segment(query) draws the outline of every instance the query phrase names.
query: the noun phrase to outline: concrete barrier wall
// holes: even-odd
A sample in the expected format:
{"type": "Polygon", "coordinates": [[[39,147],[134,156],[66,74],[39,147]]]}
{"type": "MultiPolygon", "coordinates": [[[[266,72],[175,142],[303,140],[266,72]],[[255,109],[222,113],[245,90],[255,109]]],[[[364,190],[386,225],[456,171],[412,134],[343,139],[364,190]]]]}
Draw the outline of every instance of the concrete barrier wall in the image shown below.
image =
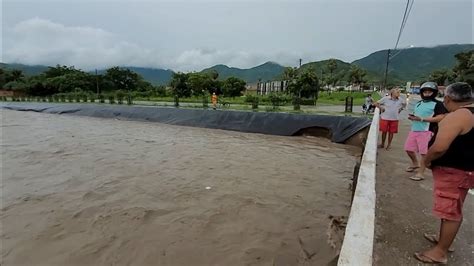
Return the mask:
{"type": "Polygon", "coordinates": [[[357,184],[352,205],[338,262],[338,265],[373,265],[373,259],[374,229],[375,223],[375,209],[376,197],[375,188],[376,166],[377,149],[379,126],[379,117],[380,113],[378,107],[375,111],[368,135],[366,144],[361,162],[357,184]]]}

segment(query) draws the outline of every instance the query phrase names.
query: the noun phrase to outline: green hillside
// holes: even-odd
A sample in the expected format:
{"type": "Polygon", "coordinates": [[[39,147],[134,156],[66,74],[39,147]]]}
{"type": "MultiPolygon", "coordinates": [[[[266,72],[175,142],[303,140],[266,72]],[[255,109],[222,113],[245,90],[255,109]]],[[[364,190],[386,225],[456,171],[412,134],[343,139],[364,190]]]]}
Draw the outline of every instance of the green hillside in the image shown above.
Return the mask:
{"type": "MultiPolygon", "coordinates": [[[[167,85],[171,79],[172,76],[174,72],[171,70],[167,70],[154,68],[134,67],[124,67],[122,68],[127,68],[143,77],[143,79],[149,82],[154,85],[167,85]]],[[[101,70],[97,73],[104,74],[106,70],[101,70]]]]}
{"type": "MultiPolygon", "coordinates": [[[[461,45],[455,44],[453,45],[445,45],[428,48],[415,48],[393,51],[393,56],[389,66],[389,76],[388,80],[389,84],[402,84],[407,81],[420,81],[426,79],[433,70],[444,69],[451,69],[456,63],[455,54],[474,49],[474,44],[467,44],[461,45]]],[[[285,67],[273,62],[268,62],[261,65],[247,69],[243,69],[225,66],[221,64],[202,70],[204,72],[213,71],[217,71],[221,80],[232,76],[240,78],[244,80],[248,83],[255,83],[259,80],[265,81],[279,79],[284,71],[285,67]]],[[[366,78],[369,84],[383,84],[387,50],[380,50],[351,63],[367,70],[366,78]]],[[[146,80],[156,85],[161,85],[168,84],[174,72],[170,70],[152,68],[136,67],[126,67],[139,74],[146,80]]],[[[18,69],[24,72],[26,76],[38,75],[49,68],[46,66],[31,66],[20,64],[6,64],[0,63],[0,68],[13,69],[18,69]]],[[[302,69],[313,67],[317,72],[319,77],[328,78],[330,72],[327,65],[330,60],[321,60],[323,61],[312,62],[302,65],[302,69]]],[[[349,70],[352,64],[336,59],[337,68],[334,71],[333,76],[338,76],[342,82],[347,81],[349,70]]],[[[100,73],[105,72],[102,69],[100,73]]]]}
{"type": "Polygon", "coordinates": [[[237,68],[229,67],[225,65],[217,65],[210,68],[205,69],[201,72],[217,71],[219,74],[219,79],[225,79],[232,76],[240,78],[244,80],[248,83],[256,83],[260,79],[264,81],[272,80],[276,78],[284,71],[284,67],[276,63],[268,62],[261,65],[248,69],[241,69],[237,68]]]}
{"type": "Polygon", "coordinates": [[[20,70],[27,76],[32,76],[40,74],[48,69],[48,67],[47,66],[39,65],[29,66],[31,65],[15,64],[10,64],[0,63],[0,68],[5,69],[11,70],[15,69],[20,70]]]}
{"type": "MultiPolygon", "coordinates": [[[[455,54],[474,49],[474,44],[465,44],[463,45],[455,44],[453,45],[445,45],[428,48],[421,47],[419,48],[413,48],[391,51],[392,57],[389,66],[389,76],[394,76],[405,81],[419,81],[428,77],[431,72],[440,69],[451,69],[456,63],[455,54]]],[[[387,54],[387,50],[381,50],[367,56],[352,63],[382,76],[385,70],[387,54]]]]}

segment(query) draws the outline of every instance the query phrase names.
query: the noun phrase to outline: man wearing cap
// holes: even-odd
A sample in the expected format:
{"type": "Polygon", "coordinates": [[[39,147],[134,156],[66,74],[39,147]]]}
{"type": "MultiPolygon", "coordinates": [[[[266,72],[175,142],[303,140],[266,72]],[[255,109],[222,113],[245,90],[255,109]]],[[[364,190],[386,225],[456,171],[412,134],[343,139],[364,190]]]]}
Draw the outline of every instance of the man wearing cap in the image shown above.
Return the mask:
{"type": "Polygon", "coordinates": [[[415,105],[414,112],[409,115],[408,119],[412,121],[411,129],[406,140],[404,147],[407,154],[410,158],[412,163],[406,170],[408,172],[415,172],[417,173],[409,178],[415,181],[419,181],[424,179],[424,173],[425,169],[423,161],[426,154],[427,154],[429,143],[433,135],[437,132],[438,124],[444,117],[444,115],[448,112],[441,101],[435,100],[438,93],[438,85],[434,82],[424,82],[420,89],[420,95],[422,99],[415,105]],[[418,162],[417,154],[419,154],[421,163],[418,162]]]}

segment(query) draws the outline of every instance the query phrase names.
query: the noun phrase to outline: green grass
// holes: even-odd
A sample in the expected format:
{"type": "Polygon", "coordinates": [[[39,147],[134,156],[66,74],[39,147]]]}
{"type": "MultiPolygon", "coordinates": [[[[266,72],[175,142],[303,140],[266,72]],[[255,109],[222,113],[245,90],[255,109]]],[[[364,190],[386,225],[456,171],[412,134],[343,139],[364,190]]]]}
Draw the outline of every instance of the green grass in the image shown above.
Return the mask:
{"type": "MultiPolygon", "coordinates": [[[[362,105],[365,103],[365,97],[370,93],[364,92],[334,92],[330,93],[326,92],[323,92],[319,94],[319,96],[318,103],[329,104],[344,105],[346,97],[353,97],[353,106],[362,105]]],[[[379,93],[375,92],[373,93],[372,94],[372,98],[376,101],[380,99],[379,93]]]]}
{"type": "MultiPolygon", "coordinates": [[[[362,105],[364,103],[367,93],[359,92],[335,92],[331,93],[325,92],[321,92],[316,106],[306,105],[301,105],[302,109],[298,111],[294,111],[291,103],[284,104],[275,109],[272,107],[268,96],[262,96],[258,110],[253,110],[250,103],[245,103],[245,97],[226,98],[222,97],[220,98],[220,102],[226,101],[230,103],[230,107],[219,107],[220,110],[250,111],[265,112],[282,112],[296,114],[315,114],[359,116],[363,115],[356,112],[352,113],[344,113],[344,107],[345,97],[349,96],[354,97],[354,106],[362,105]],[[339,106],[336,111],[328,111],[317,108],[322,105],[337,105],[339,106]]],[[[164,107],[174,107],[174,101],[172,97],[151,97],[150,99],[146,98],[134,98],[133,101],[135,105],[159,106],[164,107]]],[[[202,97],[190,97],[188,98],[180,98],[181,108],[203,109],[202,97]]],[[[378,100],[380,97],[377,93],[373,93],[374,100],[378,100]]],[[[208,109],[212,109],[210,99],[208,101],[208,109]]],[[[98,100],[96,99],[94,104],[99,104],[98,100]]],[[[100,104],[109,104],[107,98],[106,102],[100,104]]],[[[58,102],[65,104],[69,102],[58,102]]],[[[125,101],[123,105],[127,105],[125,101]]]]}
{"type": "MultiPolygon", "coordinates": [[[[345,105],[345,98],[349,96],[353,97],[353,101],[354,105],[361,105],[365,102],[365,98],[368,93],[366,92],[325,92],[320,92],[319,97],[317,104],[321,104],[345,105]]],[[[232,98],[230,97],[219,97],[219,102],[227,102],[231,104],[247,104],[245,101],[245,96],[232,98]]],[[[174,102],[173,97],[152,97],[148,98],[137,98],[133,100],[142,101],[165,102],[174,102]]],[[[202,103],[203,98],[198,96],[199,97],[194,97],[180,98],[179,101],[183,103],[202,103]]],[[[265,104],[271,105],[270,100],[268,96],[260,96],[260,104],[265,104]]],[[[375,102],[380,99],[379,93],[372,93],[372,96],[375,102]]],[[[288,101],[282,105],[286,106],[291,106],[292,104],[288,96],[288,101]]],[[[208,103],[211,103],[210,97],[208,97],[208,103]]]]}

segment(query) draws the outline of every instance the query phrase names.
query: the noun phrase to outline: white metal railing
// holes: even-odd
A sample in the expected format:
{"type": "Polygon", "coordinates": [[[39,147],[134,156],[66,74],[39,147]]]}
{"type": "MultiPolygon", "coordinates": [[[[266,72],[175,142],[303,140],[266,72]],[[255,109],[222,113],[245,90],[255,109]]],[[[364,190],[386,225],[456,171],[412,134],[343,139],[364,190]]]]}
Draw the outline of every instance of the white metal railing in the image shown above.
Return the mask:
{"type": "Polygon", "coordinates": [[[356,187],[348,221],[342,246],[338,261],[338,265],[373,265],[373,250],[375,222],[375,210],[376,196],[375,189],[376,167],[377,147],[378,139],[380,110],[376,108],[369,131],[361,163],[356,187]]]}

